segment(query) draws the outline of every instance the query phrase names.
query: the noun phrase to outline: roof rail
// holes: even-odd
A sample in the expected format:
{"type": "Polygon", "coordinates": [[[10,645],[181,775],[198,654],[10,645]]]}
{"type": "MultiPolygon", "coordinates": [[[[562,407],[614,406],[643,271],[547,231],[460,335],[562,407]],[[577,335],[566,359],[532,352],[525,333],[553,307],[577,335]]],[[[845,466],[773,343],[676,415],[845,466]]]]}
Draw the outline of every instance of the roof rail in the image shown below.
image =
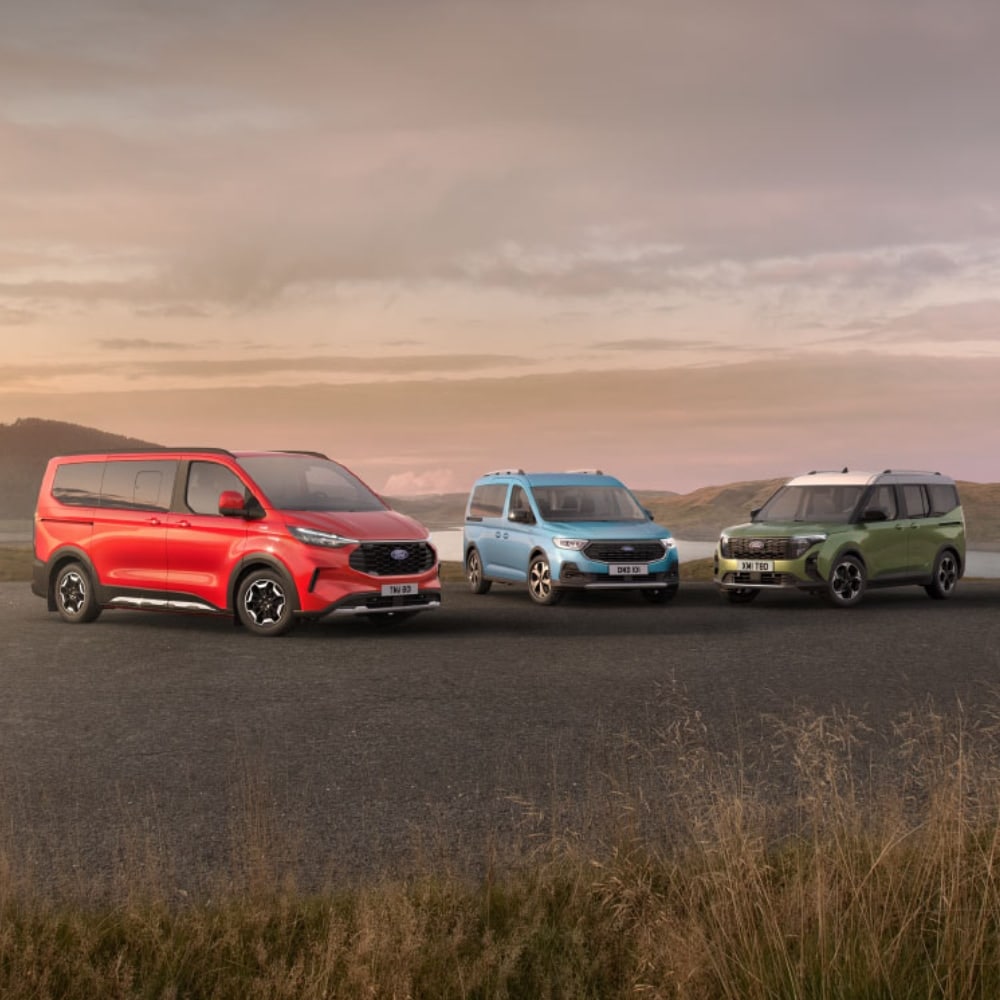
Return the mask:
{"type": "Polygon", "coordinates": [[[581,469],[575,469],[567,470],[567,474],[590,475],[604,475],[602,470],[594,468],[585,468],[581,469]]]}
{"type": "Polygon", "coordinates": [[[489,471],[483,474],[484,476],[503,475],[521,475],[525,474],[523,469],[519,468],[513,469],[498,469],[489,471]]]}
{"type": "Polygon", "coordinates": [[[318,458],[329,461],[328,456],[317,451],[297,449],[279,449],[279,454],[300,455],[318,458]]]}
{"type": "Polygon", "coordinates": [[[807,475],[828,474],[838,473],[845,474],[849,472],[849,468],[846,466],[839,470],[811,470],[807,475]]]}
{"type": "Polygon", "coordinates": [[[926,475],[943,476],[939,471],[932,472],[925,470],[897,469],[885,469],[882,474],[907,475],[926,475]]]}

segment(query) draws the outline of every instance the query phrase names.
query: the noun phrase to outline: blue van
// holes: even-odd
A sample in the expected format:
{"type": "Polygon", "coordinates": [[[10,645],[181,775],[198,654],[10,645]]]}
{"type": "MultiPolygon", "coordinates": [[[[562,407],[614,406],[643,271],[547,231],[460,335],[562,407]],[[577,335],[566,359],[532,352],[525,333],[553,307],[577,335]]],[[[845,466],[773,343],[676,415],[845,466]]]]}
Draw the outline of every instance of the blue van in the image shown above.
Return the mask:
{"type": "Polygon", "coordinates": [[[620,480],[597,471],[557,473],[526,473],[520,469],[489,472],[476,480],[468,499],[463,535],[465,574],[471,592],[484,595],[494,582],[513,584],[526,583],[531,600],[543,605],[555,604],[566,590],[636,590],[650,603],[666,603],[676,595],[679,579],[677,550],[670,531],[654,522],[651,515],[620,480]]]}

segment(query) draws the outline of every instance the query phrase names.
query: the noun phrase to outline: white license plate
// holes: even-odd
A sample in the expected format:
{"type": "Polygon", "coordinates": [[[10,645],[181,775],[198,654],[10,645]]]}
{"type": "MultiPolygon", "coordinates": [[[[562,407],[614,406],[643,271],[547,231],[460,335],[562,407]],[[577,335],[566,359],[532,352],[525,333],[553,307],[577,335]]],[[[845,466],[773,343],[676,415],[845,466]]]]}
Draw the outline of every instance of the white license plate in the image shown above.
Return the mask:
{"type": "Polygon", "coordinates": [[[387,584],[382,584],[381,591],[382,596],[397,596],[414,595],[418,593],[418,584],[414,583],[391,583],[387,584]]]}
{"type": "Polygon", "coordinates": [[[738,572],[763,573],[774,573],[774,560],[769,560],[739,559],[738,572]]]}
{"type": "Polygon", "coordinates": [[[648,566],[643,564],[609,564],[609,574],[612,576],[620,576],[627,577],[648,575],[648,566]]]}

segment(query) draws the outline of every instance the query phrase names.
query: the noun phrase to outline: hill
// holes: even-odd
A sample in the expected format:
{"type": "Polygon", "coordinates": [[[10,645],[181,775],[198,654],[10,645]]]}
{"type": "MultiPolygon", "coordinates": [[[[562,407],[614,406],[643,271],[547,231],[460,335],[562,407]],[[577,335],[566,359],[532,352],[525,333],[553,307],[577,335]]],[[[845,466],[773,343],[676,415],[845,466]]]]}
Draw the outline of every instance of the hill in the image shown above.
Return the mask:
{"type": "Polygon", "coordinates": [[[42,476],[48,460],[55,455],[83,452],[156,447],[147,442],[70,423],[25,417],[10,424],[0,424],[0,517],[10,519],[32,518],[42,476]]]}
{"type": "MultiPolygon", "coordinates": [[[[0,519],[31,519],[45,464],[52,455],[80,452],[160,447],[145,441],[64,422],[27,418],[0,427],[0,519]]],[[[663,491],[636,491],[641,502],[652,511],[656,520],[682,539],[714,541],[723,527],[748,520],[750,510],[761,505],[783,480],[767,479],[704,487],[683,495],[663,491]]],[[[959,483],[965,511],[970,543],[981,548],[1000,548],[1000,484],[959,483]]],[[[396,509],[415,517],[433,531],[462,526],[466,500],[464,492],[412,497],[385,498],[396,509]]]]}

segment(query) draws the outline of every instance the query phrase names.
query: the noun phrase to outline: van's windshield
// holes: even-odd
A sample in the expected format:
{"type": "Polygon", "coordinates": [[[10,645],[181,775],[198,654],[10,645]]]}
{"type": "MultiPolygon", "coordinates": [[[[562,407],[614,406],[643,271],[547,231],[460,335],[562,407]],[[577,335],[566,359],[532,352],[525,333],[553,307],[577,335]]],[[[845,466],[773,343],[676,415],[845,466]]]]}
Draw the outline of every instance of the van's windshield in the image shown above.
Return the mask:
{"type": "Polygon", "coordinates": [[[346,469],[332,461],[314,456],[298,454],[247,456],[238,459],[239,463],[250,475],[273,507],[280,510],[350,512],[385,510],[386,506],[369,488],[346,469]]]}
{"type": "Polygon", "coordinates": [[[845,523],[849,522],[866,487],[862,485],[846,484],[820,485],[782,486],[767,502],[754,517],[755,522],[822,522],[845,523]]]}
{"type": "Polygon", "coordinates": [[[602,521],[646,521],[647,514],[625,487],[604,485],[592,486],[536,486],[531,489],[540,515],[545,520],[562,522],[577,521],[591,522],[602,521]]]}

